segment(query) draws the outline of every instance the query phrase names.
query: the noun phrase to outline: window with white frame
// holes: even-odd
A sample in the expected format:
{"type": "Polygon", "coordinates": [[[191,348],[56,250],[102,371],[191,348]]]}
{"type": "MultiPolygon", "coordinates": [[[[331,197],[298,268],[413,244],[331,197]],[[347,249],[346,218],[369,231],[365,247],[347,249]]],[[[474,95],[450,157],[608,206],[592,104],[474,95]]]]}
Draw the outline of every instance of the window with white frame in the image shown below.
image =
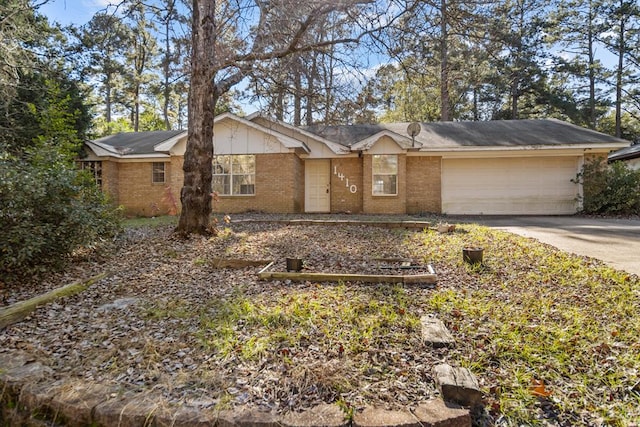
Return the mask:
{"type": "Polygon", "coordinates": [[[157,163],[152,163],[152,183],[156,184],[157,183],[165,183],[165,163],[161,163],[155,162],[157,163]]]}
{"type": "Polygon", "coordinates": [[[221,195],[255,195],[255,155],[219,155],[214,157],[213,164],[213,191],[221,195]]]}
{"type": "Polygon", "coordinates": [[[397,195],[398,155],[373,155],[372,162],[372,195],[397,195]]]}

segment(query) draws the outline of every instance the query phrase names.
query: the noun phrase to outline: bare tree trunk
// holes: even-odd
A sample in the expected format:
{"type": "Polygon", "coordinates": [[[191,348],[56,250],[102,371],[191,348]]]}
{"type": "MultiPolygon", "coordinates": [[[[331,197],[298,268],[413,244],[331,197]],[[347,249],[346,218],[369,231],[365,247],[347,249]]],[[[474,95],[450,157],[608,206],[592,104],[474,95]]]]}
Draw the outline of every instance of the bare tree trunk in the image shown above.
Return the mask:
{"type": "Polygon", "coordinates": [[[595,18],[593,8],[593,2],[590,0],[589,9],[588,36],[588,64],[589,68],[588,72],[589,82],[589,126],[591,129],[595,129],[596,123],[595,82],[596,79],[595,72],[594,37],[593,28],[595,18]]]}
{"type": "Polygon", "coordinates": [[[315,90],[314,85],[315,77],[317,74],[317,57],[314,55],[312,58],[311,70],[307,72],[307,85],[306,108],[306,124],[309,126],[313,125],[313,109],[315,102],[315,90]]]}
{"type": "Polygon", "coordinates": [[[193,0],[192,56],[191,77],[189,94],[188,129],[188,138],[183,167],[184,173],[184,183],[181,193],[182,210],[176,232],[180,234],[207,234],[211,233],[210,218],[212,207],[212,171],[214,110],[216,98],[212,72],[215,68],[215,59],[216,27],[215,18],[216,2],[212,0],[193,0]]]}
{"type": "Polygon", "coordinates": [[[135,96],[134,107],[134,113],[133,122],[134,132],[138,132],[139,131],[139,127],[140,105],[140,85],[138,82],[135,87],[134,96],[135,96]]]}
{"type": "Polygon", "coordinates": [[[450,121],[450,110],[449,87],[448,83],[449,79],[448,50],[447,6],[446,0],[441,0],[440,10],[441,14],[441,29],[440,52],[441,58],[440,81],[441,111],[441,121],[450,121]]]}
{"type": "Polygon", "coordinates": [[[625,49],[624,51],[625,23],[626,23],[623,10],[624,4],[623,0],[621,0],[620,5],[621,15],[620,22],[618,46],[618,64],[616,72],[616,87],[615,110],[615,137],[621,138],[622,134],[621,127],[622,111],[621,107],[622,103],[622,80],[624,68],[624,59],[625,49]]]}
{"type": "Polygon", "coordinates": [[[511,119],[516,121],[519,117],[518,104],[519,93],[518,95],[519,89],[519,76],[516,76],[512,82],[511,93],[511,119]]]}
{"type": "Polygon", "coordinates": [[[474,121],[479,121],[479,104],[478,89],[476,84],[473,89],[473,111],[474,121]]]}
{"type": "Polygon", "coordinates": [[[284,89],[282,85],[283,84],[278,83],[277,86],[276,111],[276,119],[280,121],[284,121],[284,89]]]}
{"type": "Polygon", "coordinates": [[[302,95],[301,66],[301,62],[296,56],[295,60],[294,75],[294,116],[293,123],[296,127],[301,125],[301,112],[302,108],[301,101],[302,95]]]}
{"type": "Polygon", "coordinates": [[[107,74],[104,85],[105,85],[105,118],[107,123],[111,123],[112,119],[111,117],[112,101],[112,94],[111,75],[107,74]]]}
{"type": "Polygon", "coordinates": [[[165,23],[165,55],[163,67],[164,79],[164,91],[163,116],[166,130],[171,130],[171,126],[169,118],[169,108],[171,91],[169,79],[171,55],[170,34],[170,13],[169,11],[165,23]]]}

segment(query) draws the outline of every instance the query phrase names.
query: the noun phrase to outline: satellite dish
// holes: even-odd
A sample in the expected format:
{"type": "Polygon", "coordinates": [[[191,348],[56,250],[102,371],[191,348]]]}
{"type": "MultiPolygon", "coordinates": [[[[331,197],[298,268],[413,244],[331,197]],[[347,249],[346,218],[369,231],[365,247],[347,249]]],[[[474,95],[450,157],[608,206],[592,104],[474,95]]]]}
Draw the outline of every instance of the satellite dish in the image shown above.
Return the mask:
{"type": "Polygon", "coordinates": [[[414,123],[409,124],[407,128],[407,132],[412,138],[412,147],[415,147],[415,136],[416,136],[420,133],[421,129],[421,125],[417,122],[412,122],[414,123]]]}
{"type": "Polygon", "coordinates": [[[410,124],[409,124],[407,129],[407,133],[413,138],[419,134],[421,130],[421,127],[419,123],[415,122],[410,124]]]}

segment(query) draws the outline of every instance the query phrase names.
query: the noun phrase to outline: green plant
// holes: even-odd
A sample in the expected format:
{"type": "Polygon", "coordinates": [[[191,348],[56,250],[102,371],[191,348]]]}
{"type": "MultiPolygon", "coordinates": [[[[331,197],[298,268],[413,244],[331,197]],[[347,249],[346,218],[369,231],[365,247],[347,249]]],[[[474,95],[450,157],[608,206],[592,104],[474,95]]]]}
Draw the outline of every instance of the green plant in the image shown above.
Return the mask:
{"type": "MultiPolygon", "coordinates": [[[[607,425],[623,425],[639,416],[637,402],[640,394],[630,389],[638,380],[627,372],[637,372],[640,362],[637,349],[638,319],[637,310],[640,282],[626,272],[614,270],[595,261],[571,255],[521,237],[468,224],[466,239],[482,242],[488,254],[484,269],[466,268],[457,270],[464,284],[474,284],[469,287],[443,287],[432,292],[425,301],[429,312],[436,312],[456,334],[461,350],[450,350],[456,363],[469,368],[490,385],[484,390],[487,408],[493,417],[502,419],[504,425],[538,425],[545,416],[555,417],[559,425],[590,425],[597,416],[607,425]]],[[[436,233],[422,233],[422,243],[415,251],[425,251],[437,244],[442,259],[456,258],[454,262],[460,268],[459,251],[461,242],[456,235],[443,236],[436,233]]]]}
{"type": "Polygon", "coordinates": [[[608,165],[600,157],[585,163],[575,181],[583,184],[582,209],[584,213],[605,214],[623,214],[638,213],[640,209],[640,172],[629,168],[622,162],[615,162],[608,165]]]}
{"type": "Polygon", "coordinates": [[[22,159],[10,153],[0,146],[0,198],[3,202],[0,206],[0,272],[7,281],[36,274],[50,268],[62,266],[69,255],[81,247],[93,247],[112,237],[120,230],[119,211],[111,205],[88,175],[77,170],[59,150],[46,144],[39,144],[36,148],[28,150],[22,159]]]}

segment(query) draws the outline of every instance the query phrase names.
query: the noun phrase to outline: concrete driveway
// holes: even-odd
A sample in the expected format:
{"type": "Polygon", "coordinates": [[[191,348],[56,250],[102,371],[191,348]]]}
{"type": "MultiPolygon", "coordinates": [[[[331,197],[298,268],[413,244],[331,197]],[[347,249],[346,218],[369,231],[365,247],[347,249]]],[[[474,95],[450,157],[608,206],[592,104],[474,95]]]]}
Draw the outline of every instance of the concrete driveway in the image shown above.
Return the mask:
{"type": "Polygon", "coordinates": [[[534,238],[565,251],[602,260],[616,269],[624,270],[630,273],[640,275],[640,220],[616,219],[598,219],[573,216],[530,216],[514,217],[510,216],[490,217],[465,217],[461,222],[473,222],[504,230],[527,237],[534,238]]]}

